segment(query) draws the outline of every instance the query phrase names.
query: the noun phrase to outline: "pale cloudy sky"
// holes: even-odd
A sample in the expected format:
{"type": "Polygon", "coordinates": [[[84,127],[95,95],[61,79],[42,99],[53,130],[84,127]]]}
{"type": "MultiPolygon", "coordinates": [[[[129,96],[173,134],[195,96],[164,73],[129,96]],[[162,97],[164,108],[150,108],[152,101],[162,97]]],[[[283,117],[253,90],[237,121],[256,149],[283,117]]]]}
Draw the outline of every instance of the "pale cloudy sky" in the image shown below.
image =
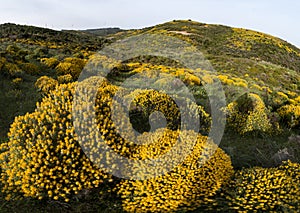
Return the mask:
{"type": "Polygon", "coordinates": [[[220,24],[251,29],[256,30],[277,36],[292,43],[300,48],[300,1],[296,0],[194,0],[94,0],[2,0],[0,6],[0,23],[5,23],[7,22],[39,26],[57,29],[79,29],[109,27],[118,27],[127,29],[132,28],[140,28],[157,24],[175,19],[190,19],[201,22],[208,23],[220,24]]]}

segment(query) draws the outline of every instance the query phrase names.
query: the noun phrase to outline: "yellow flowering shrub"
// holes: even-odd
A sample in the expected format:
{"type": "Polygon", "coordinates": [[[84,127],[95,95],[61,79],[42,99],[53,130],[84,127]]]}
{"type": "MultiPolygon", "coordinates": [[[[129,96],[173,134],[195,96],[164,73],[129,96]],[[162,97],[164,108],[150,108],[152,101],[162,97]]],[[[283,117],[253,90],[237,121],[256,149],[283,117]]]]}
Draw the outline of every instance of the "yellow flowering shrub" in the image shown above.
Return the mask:
{"type": "Polygon", "coordinates": [[[12,83],[14,87],[18,88],[23,81],[23,79],[21,78],[16,78],[12,80],[12,83]]]}
{"type": "Polygon", "coordinates": [[[84,154],[77,140],[72,121],[72,92],[74,88],[74,84],[63,84],[50,92],[49,95],[43,98],[42,102],[37,104],[36,110],[32,113],[17,117],[11,127],[8,135],[9,139],[8,142],[1,144],[0,150],[4,151],[0,154],[1,168],[1,181],[3,186],[3,190],[7,195],[7,199],[16,199],[20,196],[28,196],[41,199],[44,198],[63,199],[68,202],[70,196],[78,193],[83,189],[98,187],[106,179],[110,178],[110,175],[105,174],[94,165],[84,154]]]}
{"type": "MultiPolygon", "coordinates": [[[[137,138],[132,130],[134,128],[139,132],[149,131],[146,126],[149,124],[148,119],[152,112],[160,111],[164,116],[166,120],[166,128],[175,130],[187,127],[181,127],[180,116],[190,116],[184,114],[185,112],[181,115],[175,102],[167,95],[154,90],[137,90],[130,92],[125,89],[110,84],[97,77],[93,77],[85,81],[81,82],[79,87],[83,87],[83,89],[85,96],[79,96],[76,100],[77,106],[83,106],[88,109],[94,108],[94,104],[86,105],[86,100],[81,98],[88,97],[92,97],[95,93],[95,89],[97,89],[96,104],[97,127],[99,132],[104,138],[113,151],[123,156],[132,157],[137,147],[132,140],[137,138]],[[129,117],[125,114],[126,111],[122,105],[115,104],[114,112],[117,112],[117,119],[113,120],[112,117],[113,99],[117,92],[122,101],[132,100],[129,110],[129,117]],[[99,85],[99,82],[102,82],[100,88],[92,88],[92,85],[99,85]],[[119,130],[122,130],[122,137],[120,137],[119,130]]],[[[202,107],[198,106],[192,102],[186,100],[186,104],[187,108],[192,110],[192,113],[198,113],[201,126],[203,131],[207,130],[210,125],[210,116],[206,113],[202,107]]],[[[94,132],[91,120],[90,123],[85,126],[82,130],[82,137],[78,136],[83,140],[86,141],[85,146],[91,151],[90,156],[93,157],[99,155],[98,150],[93,149],[94,145],[89,143],[88,141],[93,141],[93,134],[97,135],[98,133],[94,132]]],[[[81,114],[81,107],[75,111],[81,119],[87,120],[85,114],[81,114]]],[[[74,122],[80,124],[80,119],[74,122]]],[[[98,158],[92,159],[97,163],[98,158]]],[[[89,103],[93,103],[92,99],[89,103]]],[[[190,111],[185,113],[191,113],[190,111]]]]}
{"type": "Polygon", "coordinates": [[[2,69],[6,63],[6,61],[7,63],[6,58],[2,57],[0,57],[0,70],[2,70],[2,69]]]}
{"type": "Polygon", "coordinates": [[[234,77],[230,77],[226,75],[218,75],[219,80],[224,84],[227,85],[229,85],[238,87],[242,87],[247,88],[248,86],[248,84],[246,80],[240,78],[234,77]]]}
{"type": "MultiPolygon", "coordinates": [[[[3,190],[7,195],[7,199],[15,199],[27,196],[40,199],[49,198],[68,201],[74,195],[85,189],[101,187],[103,183],[114,181],[113,177],[97,166],[103,158],[103,153],[98,150],[101,141],[95,140],[95,136],[99,135],[114,152],[129,159],[142,159],[157,158],[161,154],[167,152],[177,141],[180,130],[173,131],[167,128],[163,130],[158,129],[153,132],[146,132],[136,138],[144,142],[151,140],[152,144],[136,145],[131,139],[137,137],[129,131],[131,127],[125,121],[129,118],[122,114],[118,114],[119,121],[112,120],[112,105],[114,97],[119,89],[122,98],[127,99],[126,94],[130,96],[126,90],[111,84],[99,77],[94,77],[79,83],[60,84],[46,94],[41,103],[37,104],[36,110],[32,113],[17,117],[11,126],[8,141],[3,143],[0,148],[1,176],[3,190]],[[86,111],[88,107],[94,107],[96,119],[96,129],[91,124],[86,111]],[[96,92],[96,103],[81,98],[90,97],[96,92]],[[90,152],[84,154],[82,145],[78,141],[85,141],[84,148],[90,148],[90,152]],[[76,85],[78,98],[74,107],[74,89],[76,85]],[[116,127],[122,127],[126,135],[122,135],[117,131],[116,127]],[[75,133],[75,129],[79,124],[82,130],[80,134],[75,133]],[[79,113],[77,118],[71,117],[75,109],[75,114],[79,113]],[[99,85],[94,88],[90,85],[99,85]]],[[[196,206],[196,201],[214,194],[231,174],[232,170],[230,158],[214,144],[210,142],[205,143],[208,138],[199,135],[193,154],[182,164],[169,175],[164,182],[174,181],[180,176],[184,184],[188,184],[185,188],[186,194],[177,199],[186,199],[188,195],[192,201],[180,201],[180,206],[196,206]],[[213,154],[213,149],[218,149],[211,159],[201,167],[200,165],[208,156],[213,154]],[[207,189],[193,187],[201,183],[207,185],[207,189]],[[198,182],[202,176],[203,182],[198,182]],[[186,178],[191,180],[185,182],[186,178]],[[215,168],[217,172],[212,172],[215,168]]],[[[171,117],[179,113],[175,103],[165,95],[153,90],[145,90],[143,94],[136,91],[130,111],[137,107],[143,107],[147,110],[161,110],[172,124],[171,117]],[[156,106],[159,98],[162,102],[156,106]]],[[[121,168],[130,174],[137,174],[135,166],[128,168],[121,168]]],[[[185,139],[198,134],[190,130],[183,133],[185,139]]],[[[107,157],[107,164],[113,168],[119,165],[107,157]]],[[[117,106],[116,111],[124,110],[123,106],[117,106]]]]}
{"type": "MultiPolygon", "coordinates": [[[[180,110],[174,101],[166,94],[159,92],[155,90],[144,90],[143,92],[139,90],[134,90],[136,91],[130,95],[136,95],[131,105],[131,109],[130,114],[133,115],[133,122],[135,122],[134,117],[139,117],[138,121],[141,123],[137,123],[137,127],[140,126],[141,130],[146,127],[146,123],[149,117],[153,112],[158,111],[162,112],[166,118],[167,124],[167,128],[174,130],[180,129],[180,118],[183,116],[193,116],[191,115],[187,115],[183,112],[180,112],[180,110]]],[[[201,130],[208,133],[211,122],[210,115],[206,112],[203,107],[196,104],[186,99],[181,98],[182,102],[186,102],[187,113],[196,113],[199,115],[199,119],[201,123],[201,130]]],[[[124,98],[128,98],[126,95],[124,98]]]]}
{"type": "Polygon", "coordinates": [[[22,70],[28,74],[33,75],[37,75],[39,72],[40,71],[38,66],[32,63],[22,63],[20,67],[22,68],[22,70]]]}
{"type": "MultiPolygon", "coordinates": [[[[221,187],[228,182],[233,172],[233,170],[230,159],[226,154],[206,137],[199,134],[192,152],[186,157],[184,161],[169,172],[163,175],[144,180],[123,180],[113,189],[117,192],[121,199],[124,210],[130,212],[172,212],[180,210],[194,210],[200,206],[210,203],[212,198],[221,187]]],[[[178,132],[170,131],[166,134],[171,136],[155,141],[158,132],[152,134],[146,133],[142,136],[144,140],[154,142],[147,145],[138,147],[138,153],[135,157],[143,159],[157,158],[172,146],[176,141],[178,132]]],[[[186,140],[190,140],[193,133],[188,131],[182,133],[188,136],[186,140]]],[[[179,156],[172,156],[175,158],[179,156]]]]}
{"type": "Polygon", "coordinates": [[[230,43],[228,44],[229,48],[232,45],[246,51],[251,51],[255,43],[271,44],[284,50],[288,52],[299,56],[300,54],[294,49],[289,46],[283,41],[275,37],[251,30],[246,30],[238,28],[233,28],[232,27],[233,31],[232,37],[230,37],[230,43]]]}
{"type": "Polygon", "coordinates": [[[298,104],[296,105],[292,104],[288,104],[290,105],[285,105],[281,107],[278,109],[278,113],[280,117],[282,122],[286,124],[290,127],[293,128],[299,126],[300,122],[300,105],[298,104]]]}
{"type": "Polygon", "coordinates": [[[184,78],[184,82],[188,84],[189,85],[201,85],[201,83],[200,78],[194,75],[188,73],[186,74],[185,74],[184,78]]]}
{"type": "Polygon", "coordinates": [[[269,132],[272,130],[272,126],[267,115],[267,110],[263,101],[257,94],[249,93],[245,94],[237,100],[231,103],[227,106],[227,110],[228,116],[227,120],[228,126],[241,134],[244,134],[248,132],[258,131],[265,132],[269,132]]]}
{"type": "Polygon", "coordinates": [[[63,61],[58,64],[55,68],[57,72],[58,75],[62,75],[71,74],[74,79],[77,79],[82,71],[86,63],[86,61],[85,59],[75,58],[65,58],[63,61]]]}
{"type": "Polygon", "coordinates": [[[17,64],[7,62],[7,64],[6,62],[3,69],[10,75],[8,76],[15,77],[19,77],[22,73],[23,75],[23,72],[17,64]]]}
{"type": "Polygon", "coordinates": [[[300,168],[299,164],[288,161],[277,168],[262,168],[258,167],[246,169],[237,172],[229,185],[230,190],[228,190],[227,198],[229,202],[228,203],[231,209],[241,212],[281,212],[296,212],[300,207],[299,202],[300,204],[300,168]]]}
{"type": "Polygon", "coordinates": [[[54,79],[50,77],[46,76],[41,76],[43,77],[38,78],[35,84],[35,86],[42,94],[46,94],[52,90],[55,89],[56,85],[58,84],[57,80],[54,79]]]}
{"type": "Polygon", "coordinates": [[[300,104],[300,96],[297,96],[294,100],[298,103],[300,104]]]}
{"type": "Polygon", "coordinates": [[[48,67],[54,69],[59,63],[58,59],[52,57],[50,58],[43,58],[42,57],[41,62],[47,66],[48,67]]]}
{"type": "Polygon", "coordinates": [[[168,66],[160,65],[154,65],[145,63],[141,64],[137,63],[128,63],[127,65],[132,68],[132,72],[140,73],[141,72],[148,71],[152,72],[154,70],[158,70],[162,72],[160,73],[165,73],[172,74],[174,77],[178,77],[182,78],[183,82],[189,85],[201,85],[202,81],[209,84],[209,83],[213,83],[213,76],[209,75],[210,74],[205,75],[206,70],[197,70],[197,72],[203,72],[199,75],[195,75],[194,70],[189,69],[185,68],[176,68],[168,66]],[[200,78],[199,76],[201,76],[201,80],[200,78]]]}
{"type": "Polygon", "coordinates": [[[62,75],[57,77],[57,80],[59,84],[70,83],[73,81],[73,77],[69,74],[65,74],[67,75],[62,75]]]}

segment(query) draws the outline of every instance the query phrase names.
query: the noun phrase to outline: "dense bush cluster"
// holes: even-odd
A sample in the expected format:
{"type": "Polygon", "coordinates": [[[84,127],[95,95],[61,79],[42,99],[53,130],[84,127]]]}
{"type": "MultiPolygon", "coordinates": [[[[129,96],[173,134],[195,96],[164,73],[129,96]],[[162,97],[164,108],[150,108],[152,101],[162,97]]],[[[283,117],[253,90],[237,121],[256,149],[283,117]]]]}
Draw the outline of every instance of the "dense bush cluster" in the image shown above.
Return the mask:
{"type": "Polygon", "coordinates": [[[287,124],[290,128],[294,128],[300,125],[300,105],[297,105],[292,104],[288,105],[285,105],[278,109],[278,112],[282,120],[282,122],[287,124]]]}
{"type": "Polygon", "coordinates": [[[289,161],[276,168],[264,168],[256,167],[239,171],[237,171],[230,184],[231,189],[227,197],[231,209],[242,211],[249,211],[253,212],[264,211],[284,212],[289,211],[295,212],[299,210],[300,196],[300,183],[299,179],[300,171],[300,165],[289,161]]]}
{"type": "Polygon", "coordinates": [[[244,134],[248,132],[258,131],[261,132],[269,132],[273,129],[267,114],[267,110],[264,103],[261,99],[257,94],[250,93],[250,94],[246,93],[237,100],[229,104],[227,108],[228,112],[228,125],[237,131],[241,134],[244,134]]]}
{"type": "Polygon", "coordinates": [[[42,58],[41,61],[43,63],[48,67],[54,69],[59,63],[58,59],[51,57],[53,58],[42,58]]]}
{"type": "Polygon", "coordinates": [[[43,95],[44,93],[44,95],[48,93],[56,87],[58,83],[57,80],[54,79],[50,77],[46,76],[41,76],[43,77],[38,78],[36,82],[35,81],[35,86],[43,95]]]}
{"type": "MultiPolygon", "coordinates": [[[[230,158],[219,148],[214,144],[208,141],[208,138],[200,135],[198,135],[193,151],[182,163],[166,174],[146,180],[123,180],[117,185],[116,190],[122,201],[123,209],[129,212],[170,212],[181,210],[192,210],[209,203],[221,186],[227,183],[233,173],[233,169],[230,162],[230,158]]],[[[162,145],[162,141],[156,141],[148,147],[142,147],[139,153],[143,153],[143,158],[150,158],[157,157],[161,154],[150,150],[163,147],[167,148],[172,144],[162,145]]],[[[143,139],[152,140],[149,135],[145,135],[143,139]]],[[[167,133],[171,135],[177,134],[174,132],[167,133]]],[[[189,131],[184,134],[191,134],[189,131]]],[[[178,156],[172,156],[175,158],[178,156]]]]}
{"type": "Polygon", "coordinates": [[[51,92],[49,96],[45,97],[41,103],[37,105],[35,112],[23,116],[17,117],[11,127],[8,142],[1,144],[1,181],[3,185],[3,192],[7,193],[7,199],[15,199],[24,196],[28,196],[41,199],[44,198],[62,199],[69,200],[70,195],[75,194],[85,188],[98,187],[104,180],[109,178],[109,175],[105,174],[92,164],[82,151],[77,141],[72,124],[71,116],[72,106],[72,92],[74,85],[70,84],[68,85],[62,85],[51,92]]]}
{"type": "Polygon", "coordinates": [[[62,62],[58,63],[58,64],[55,68],[57,72],[58,75],[63,75],[70,74],[75,79],[77,79],[82,71],[86,63],[87,62],[83,59],[77,58],[65,58],[62,62]]]}
{"type": "MultiPolygon", "coordinates": [[[[75,109],[72,108],[74,89],[77,84],[62,84],[49,91],[33,113],[17,117],[11,127],[8,142],[1,145],[2,152],[0,156],[2,168],[1,179],[3,186],[3,192],[7,193],[7,199],[16,199],[24,196],[33,197],[41,199],[48,198],[69,200],[71,196],[85,189],[101,187],[107,181],[113,181],[112,177],[99,167],[104,156],[96,148],[102,143],[94,138],[93,133],[99,131],[106,144],[112,148],[116,153],[131,159],[154,159],[170,150],[177,141],[180,133],[185,140],[182,146],[192,142],[193,136],[198,138],[192,152],[182,163],[166,174],[145,181],[123,180],[113,189],[121,198],[125,210],[129,211],[136,210],[161,211],[174,210],[182,208],[192,209],[206,199],[214,194],[230,177],[233,172],[230,159],[225,153],[205,137],[191,131],[160,129],[137,136],[138,141],[148,142],[139,146],[129,139],[135,139],[136,135],[130,135],[130,128],[125,123],[113,124],[111,110],[112,99],[119,88],[108,83],[101,78],[95,77],[78,84],[76,95],[95,91],[88,91],[86,85],[100,85],[100,87],[95,87],[97,95],[95,107],[79,98],[75,109]],[[80,114],[73,126],[72,111],[78,112],[92,106],[96,111],[97,128],[93,129],[87,114],[80,114]],[[122,125],[128,135],[119,135],[115,125],[122,125]],[[146,195],[140,192],[141,182],[149,190],[146,195]],[[81,125],[82,131],[78,136],[75,132],[74,125],[81,125]],[[90,152],[84,153],[79,141],[85,141],[84,149],[90,148],[90,152]],[[133,191],[135,201],[126,196],[133,191]],[[155,206],[156,201],[161,203],[161,206],[155,206]]],[[[167,97],[152,90],[146,91],[134,99],[136,104],[141,103],[140,107],[147,111],[151,109],[157,110],[169,105],[168,110],[162,112],[174,117],[178,113],[175,105],[167,97]],[[165,100],[156,106],[154,101],[158,98],[165,100]]],[[[142,172],[132,167],[123,168],[124,172],[135,174],[142,172]]],[[[115,162],[107,159],[107,163],[113,167],[115,162]]],[[[125,117],[119,121],[125,121],[129,119],[125,117]]],[[[173,154],[173,158],[180,157],[173,154]]],[[[170,119],[169,123],[174,122],[170,119]]]]}

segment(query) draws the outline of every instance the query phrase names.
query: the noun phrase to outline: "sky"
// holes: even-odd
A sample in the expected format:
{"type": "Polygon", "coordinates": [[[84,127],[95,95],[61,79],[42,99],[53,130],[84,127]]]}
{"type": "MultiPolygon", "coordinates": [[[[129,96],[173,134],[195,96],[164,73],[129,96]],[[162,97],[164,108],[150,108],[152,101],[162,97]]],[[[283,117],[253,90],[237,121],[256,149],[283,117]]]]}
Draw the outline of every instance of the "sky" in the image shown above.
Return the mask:
{"type": "Polygon", "coordinates": [[[108,27],[119,27],[125,29],[133,29],[146,27],[173,20],[186,19],[191,19],[199,22],[211,24],[218,24],[255,30],[276,36],[293,44],[300,48],[300,1],[296,0],[189,0],[89,0],[2,0],[0,6],[0,24],[7,22],[45,27],[55,29],[86,29],[108,27]]]}

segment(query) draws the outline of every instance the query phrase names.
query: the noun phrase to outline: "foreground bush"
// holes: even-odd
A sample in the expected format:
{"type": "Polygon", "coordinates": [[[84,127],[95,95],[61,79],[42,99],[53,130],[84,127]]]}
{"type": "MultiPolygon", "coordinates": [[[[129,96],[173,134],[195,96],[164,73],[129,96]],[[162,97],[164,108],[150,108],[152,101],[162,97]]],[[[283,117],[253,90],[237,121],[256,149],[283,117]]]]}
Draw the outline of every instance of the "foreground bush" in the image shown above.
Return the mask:
{"type": "Polygon", "coordinates": [[[288,212],[286,211],[296,212],[300,207],[300,165],[296,163],[292,163],[289,161],[276,168],[263,168],[257,167],[248,169],[244,169],[236,173],[230,184],[229,192],[227,197],[230,208],[239,211],[247,211],[254,212],[261,211],[288,212]]]}
{"type": "Polygon", "coordinates": [[[3,190],[7,195],[7,199],[12,199],[24,196],[28,196],[41,199],[43,198],[64,199],[68,201],[70,196],[77,193],[85,188],[98,187],[103,181],[109,177],[92,164],[82,151],[77,141],[71,119],[72,101],[71,91],[73,90],[74,84],[62,85],[54,90],[38,104],[35,112],[23,116],[17,117],[11,127],[9,134],[9,141],[1,145],[2,152],[0,156],[2,173],[1,174],[1,181],[3,185],[3,190]]]}
{"type": "MultiPolygon", "coordinates": [[[[121,180],[108,174],[108,170],[102,167],[104,163],[113,169],[118,168],[121,175],[137,176],[143,179],[143,175],[151,171],[146,167],[137,167],[140,165],[134,163],[122,168],[109,154],[101,149],[103,142],[119,155],[138,162],[139,160],[158,159],[180,141],[178,150],[171,155],[164,164],[159,164],[154,168],[159,175],[146,180],[123,180],[112,190],[120,197],[125,211],[167,211],[181,209],[192,209],[207,202],[223,184],[227,182],[233,172],[230,159],[225,153],[205,137],[191,130],[180,130],[177,121],[173,121],[171,117],[178,117],[179,113],[175,103],[165,94],[150,90],[146,90],[142,93],[136,93],[130,111],[139,108],[148,115],[154,110],[166,114],[166,129],[159,128],[152,131],[137,135],[132,132],[132,128],[129,124],[129,118],[124,114],[119,112],[126,110],[121,103],[116,108],[118,121],[113,119],[112,103],[114,97],[119,89],[122,98],[121,102],[131,95],[121,88],[110,84],[102,78],[94,77],[80,83],[74,83],[58,85],[47,93],[34,112],[16,118],[9,132],[9,140],[1,145],[1,181],[8,200],[22,198],[23,196],[44,199],[65,200],[66,202],[75,195],[85,189],[98,188],[104,192],[109,192],[109,183],[121,180]],[[187,144],[192,144],[190,154],[174,167],[170,168],[174,160],[182,156],[182,152],[187,144]],[[143,142],[138,145],[135,140],[143,142]],[[160,98],[161,102],[153,103],[160,98]],[[96,119],[89,117],[93,114],[96,119]],[[82,130],[77,133],[76,128],[82,130]]],[[[203,111],[194,110],[199,113],[203,111]]]]}
{"type": "MultiPolygon", "coordinates": [[[[166,174],[145,180],[123,180],[116,186],[115,190],[121,198],[124,210],[131,212],[171,212],[181,210],[192,210],[210,204],[213,197],[222,185],[226,184],[233,173],[230,158],[221,149],[216,147],[216,145],[209,141],[207,137],[198,135],[196,143],[192,152],[182,163],[166,174]]],[[[172,143],[176,142],[176,132],[171,131],[167,133],[170,141],[166,140],[160,141],[156,143],[152,143],[146,147],[141,147],[139,152],[144,154],[138,156],[143,159],[159,157],[162,153],[155,151],[160,148],[169,149],[172,143]]],[[[146,141],[152,141],[159,132],[157,132],[149,136],[147,134],[143,136],[146,141]]],[[[186,132],[184,134],[191,135],[194,133],[186,132]]],[[[174,158],[179,157],[174,154],[174,158]]]]}

